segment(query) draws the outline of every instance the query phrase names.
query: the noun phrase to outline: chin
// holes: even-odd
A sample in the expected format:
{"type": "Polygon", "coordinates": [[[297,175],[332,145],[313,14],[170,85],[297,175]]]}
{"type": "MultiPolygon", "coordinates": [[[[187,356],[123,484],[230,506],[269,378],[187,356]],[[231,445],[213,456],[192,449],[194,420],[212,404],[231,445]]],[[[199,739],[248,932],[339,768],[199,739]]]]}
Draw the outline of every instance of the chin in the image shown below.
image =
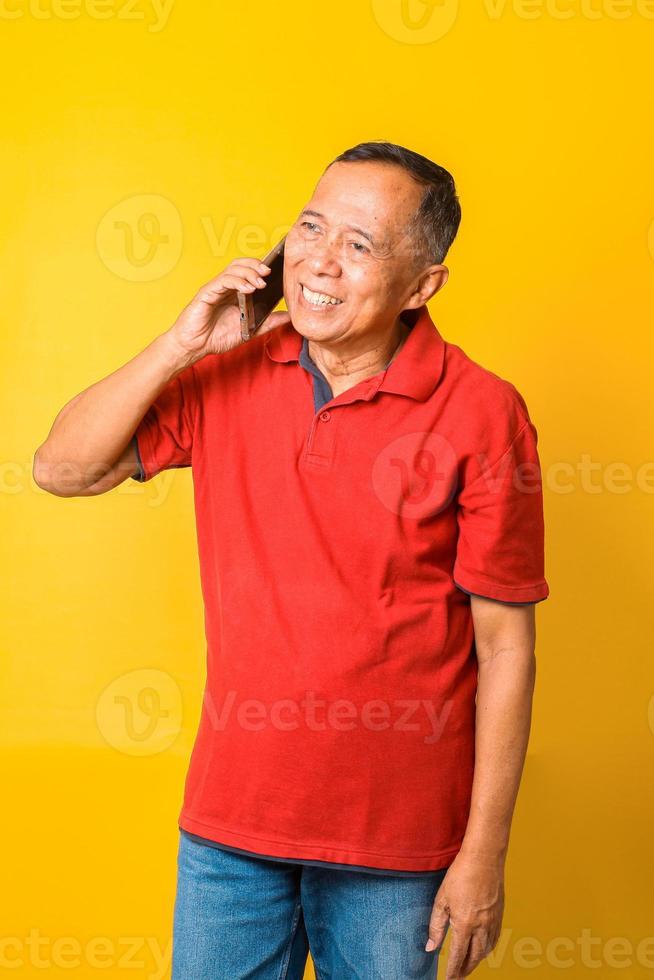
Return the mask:
{"type": "Polygon", "coordinates": [[[290,304],[288,309],[292,325],[297,332],[311,340],[327,339],[333,332],[324,324],[319,321],[319,316],[313,316],[310,311],[307,311],[301,308],[296,304],[290,304]]]}

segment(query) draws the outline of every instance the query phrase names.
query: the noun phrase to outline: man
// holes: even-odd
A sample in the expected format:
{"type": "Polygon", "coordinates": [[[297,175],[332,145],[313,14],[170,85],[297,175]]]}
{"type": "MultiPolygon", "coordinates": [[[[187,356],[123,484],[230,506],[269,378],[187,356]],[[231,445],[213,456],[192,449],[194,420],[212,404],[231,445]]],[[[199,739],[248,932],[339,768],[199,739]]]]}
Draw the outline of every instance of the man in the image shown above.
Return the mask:
{"type": "Polygon", "coordinates": [[[504,903],[503,875],[510,827],[528,739],[535,672],[535,605],[550,593],[544,575],[542,497],[535,431],[523,399],[513,385],[477,364],[439,334],[425,306],[449,278],[443,262],[459,227],[460,208],[451,174],[420,155],[393,144],[374,142],[353,147],[329,165],[285,240],[284,295],[288,312],[274,313],[250,342],[242,344],[234,290],[255,292],[270,271],[254,258],[238,258],[200,290],[171,327],[122,368],[82,392],[63,408],[35,458],[34,475],[39,486],[63,497],[104,493],[129,477],[147,481],[165,468],[192,466],[207,640],[207,679],[201,720],[186,782],[180,830],[173,964],[174,980],[301,977],[310,949],[318,977],[436,977],[438,950],[449,926],[451,941],[446,980],[467,976],[499,939],[504,903]]]}

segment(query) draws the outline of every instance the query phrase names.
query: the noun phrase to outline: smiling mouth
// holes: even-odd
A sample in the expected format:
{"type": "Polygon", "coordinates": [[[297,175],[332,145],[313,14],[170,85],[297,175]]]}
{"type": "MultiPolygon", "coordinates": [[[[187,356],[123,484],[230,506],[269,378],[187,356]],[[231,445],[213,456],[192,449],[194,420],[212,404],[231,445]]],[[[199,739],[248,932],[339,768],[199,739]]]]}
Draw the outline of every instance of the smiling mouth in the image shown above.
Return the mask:
{"type": "Polygon", "coordinates": [[[305,303],[313,310],[330,309],[341,305],[343,301],[328,294],[313,291],[309,289],[304,284],[300,283],[300,293],[305,303]]]}

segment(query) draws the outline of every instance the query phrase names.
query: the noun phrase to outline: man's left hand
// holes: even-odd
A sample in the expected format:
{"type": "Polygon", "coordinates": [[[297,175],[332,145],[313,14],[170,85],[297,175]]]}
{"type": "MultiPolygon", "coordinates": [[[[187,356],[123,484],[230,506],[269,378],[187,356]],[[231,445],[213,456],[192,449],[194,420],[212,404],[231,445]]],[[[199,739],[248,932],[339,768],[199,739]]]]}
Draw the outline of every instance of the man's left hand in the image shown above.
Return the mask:
{"type": "Polygon", "coordinates": [[[447,969],[445,980],[458,980],[469,975],[476,967],[494,948],[500,936],[504,906],[504,869],[502,863],[470,857],[460,851],[449,868],[436,897],[429,925],[429,939],[426,947],[428,951],[442,946],[449,922],[451,937],[447,969]]]}

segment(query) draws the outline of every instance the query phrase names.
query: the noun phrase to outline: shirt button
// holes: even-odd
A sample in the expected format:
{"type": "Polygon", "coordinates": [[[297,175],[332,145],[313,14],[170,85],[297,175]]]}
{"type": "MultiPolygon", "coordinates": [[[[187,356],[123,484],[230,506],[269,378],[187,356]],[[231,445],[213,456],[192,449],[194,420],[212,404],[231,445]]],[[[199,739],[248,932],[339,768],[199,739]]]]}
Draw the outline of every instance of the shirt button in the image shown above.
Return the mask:
{"type": "Polygon", "coordinates": [[[330,419],[330,415],[329,411],[322,411],[320,415],[320,419],[324,422],[326,422],[330,419]]]}

